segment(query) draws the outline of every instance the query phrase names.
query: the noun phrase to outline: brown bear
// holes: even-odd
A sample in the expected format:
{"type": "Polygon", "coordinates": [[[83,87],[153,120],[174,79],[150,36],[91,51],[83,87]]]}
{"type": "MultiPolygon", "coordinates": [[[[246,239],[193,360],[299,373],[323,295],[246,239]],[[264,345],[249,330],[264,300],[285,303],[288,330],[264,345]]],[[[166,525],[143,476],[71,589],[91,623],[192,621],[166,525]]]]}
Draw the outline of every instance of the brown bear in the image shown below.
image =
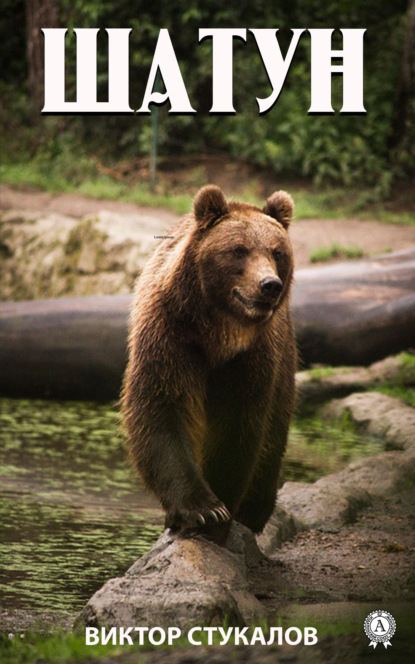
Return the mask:
{"type": "Polygon", "coordinates": [[[275,502],[281,460],[285,450],[290,419],[294,406],[296,349],[289,309],[289,298],[293,272],[293,253],[287,230],[293,215],[293,201],[287,193],[279,190],[270,197],[262,210],[251,204],[227,201],[220,188],[210,185],[202,188],[195,198],[193,210],[159,246],[139,277],[131,320],[128,367],[125,376],[122,401],[131,458],[149,488],[158,496],[166,513],[166,526],[174,529],[236,519],[255,532],[260,532],[271,515],[275,502]]]}

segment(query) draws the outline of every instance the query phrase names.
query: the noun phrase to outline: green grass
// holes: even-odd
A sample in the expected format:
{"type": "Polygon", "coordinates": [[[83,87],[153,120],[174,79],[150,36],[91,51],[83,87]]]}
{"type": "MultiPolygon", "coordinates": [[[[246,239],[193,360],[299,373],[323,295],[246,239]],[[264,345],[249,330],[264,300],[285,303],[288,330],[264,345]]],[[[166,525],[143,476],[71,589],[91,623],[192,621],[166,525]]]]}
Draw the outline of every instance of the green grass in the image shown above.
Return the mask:
{"type": "Polygon", "coordinates": [[[373,191],[365,189],[353,189],[339,188],[321,189],[316,187],[310,188],[298,187],[294,184],[288,188],[295,201],[295,211],[297,219],[317,218],[328,219],[356,218],[362,220],[376,220],[384,223],[411,226],[415,225],[415,214],[410,211],[394,211],[389,209],[382,200],[373,199],[373,191]]]}
{"type": "Polygon", "coordinates": [[[402,383],[407,384],[411,383],[415,385],[415,353],[402,352],[397,356],[399,360],[400,364],[400,370],[396,378],[396,381],[402,383]]]}
{"type": "Polygon", "coordinates": [[[67,178],[59,174],[51,168],[49,175],[36,167],[33,163],[27,162],[28,163],[5,164],[0,165],[0,181],[6,184],[28,187],[34,187],[54,193],[62,191],[64,192],[73,190],[73,186],[67,178]]]}
{"type": "Polygon", "coordinates": [[[386,384],[379,387],[376,387],[376,391],[378,391],[385,395],[401,399],[403,401],[409,406],[415,408],[415,387],[404,387],[390,384],[386,384]]]}
{"type": "Polygon", "coordinates": [[[315,367],[306,371],[313,382],[318,382],[327,377],[336,376],[336,375],[350,373],[351,369],[347,367],[340,367],[324,366],[319,367],[315,367]]]}
{"type": "MultiPolygon", "coordinates": [[[[187,629],[182,628],[180,637],[174,639],[172,645],[168,645],[166,636],[165,642],[157,646],[150,644],[148,638],[148,633],[144,638],[144,646],[139,645],[139,636],[133,631],[130,635],[134,645],[129,645],[126,640],[122,645],[105,644],[85,645],[85,632],[81,627],[81,632],[71,632],[57,631],[51,634],[42,634],[34,632],[26,632],[22,639],[18,633],[10,640],[6,635],[0,636],[0,664],[35,664],[39,663],[60,664],[80,662],[87,662],[91,659],[96,662],[102,659],[106,662],[111,661],[115,664],[120,661],[122,656],[134,653],[133,657],[127,658],[129,662],[133,661],[137,664],[141,664],[152,661],[151,654],[158,651],[173,650],[177,648],[194,648],[196,654],[199,648],[189,642],[187,629]]],[[[252,638],[255,627],[260,627],[267,638],[269,625],[266,619],[257,619],[247,634],[248,639],[252,638]]],[[[209,635],[204,631],[198,631],[194,638],[203,646],[209,645],[209,635]]],[[[213,635],[213,646],[219,646],[222,640],[222,635],[216,631],[213,635]]],[[[225,631],[232,627],[226,617],[222,625],[225,631]]],[[[231,636],[230,645],[233,645],[231,636]]],[[[271,625],[276,625],[274,620],[271,625]]]]}
{"type": "Polygon", "coordinates": [[[169,194],[157,193],[152,193],[146,183],[136,187],[121,183],[109,179],[103,180],[88,180],[81,184],[75,191],[80,194],[91,197],[101,199],[110,199],[136,203],[143,206],[159,208],[167,208],[179,215],[185,214],[191,209],[192,201],[192,196],[189,194],[179,194],[173,193],[169,194]]]}
{"type": "MultiPolygon", "coordinates": [[[[106,656],[113,656],[131,651],[135,646],[92,645],[88,647],[85,643],[85,636],[75,634],[71,632],[57,632],[52,635],[44,635],[28,632],[21,638],[17,633],[11,640],[4,636],[0,641],[0,661],[4,664],[28,664],[40,662],[47,662],[59,664],[69,662],[82,662],[94,658],[106,656]]],[[[137,656],[136,663],[142,663],[145,659],[137,656]]]]}
{"type": "Polygon", "coordinates": [[[327,262],[333,259],[342,258],[349,259],[360,258],[365,255],[363,249],[357,246],[347,245],[342,245],[337,243],[333,243],[327,247],[319,247],[310,253],[309,259],[312,263],[327,262]]]}
{"type": "MultiPolygon", "coordinates": [[[[408,405],[415,408],[415,353],[401,352],[396,356],[399,361],[399,368],[380,385],[376,380],[364,388],[370,391],[375,390],[387,395],[401,399],[408,405]]],[[[307,374],[313,382],[318,382],[327,377],[336,376],[349,373],[354,370],[350,367],[342,367],[322,366],[313,368],[307,370],[307,374]]]]}
{"type": "Polygon", "coordinates": [[[400,399],[413,408],[415,408],[415,354],[405,352],[401,352],[398,356],[400,366],[398,372],[387,380],[383,385],[374,388],[386,395],[400,399]]]}
{"type": "MultiPolygon", "coordinates": [[[[181,216],[191,209],[192,198],[199,186],[204,183],[200,168],[196,167],[185,176],[186,183],[172,187],[160,172],[156,191],[152,192],[146,180],[117,180],[110,176],[99,173],[93,160],[84,155],[75,157],[66,153],[53,159],[41,155],[32,160],[18,163],[5,163],[0,166],[0,181],[13,186],[34,187],[53,193],[62,192],[72,192],[95,198],[117,200],[136,203],[145,206],[168,208],[181,216]]],[[[389,212],[382,202],[374,202],[368,190],[348,190],[341,188],[322,190],[320,188],[281,182],[280,187],[288,190],[294,198],[296,219],[338,219],[354,217],[361,219],[374,219],[387,223],[410,225],[415,225],[415,214],[406,211],[400,212],[389,212]]],[[[259,193],[263,187],[259,177],[248,178],[237,191],[227,190],[229,197],[238,200],[246,200],[262,207],[264,199],[259,193]]]]}
{"type": "Polygon", "coordinates": [[[295,202],[295,214],[297,219],[318,218],[341,218],[344,216],[345,208],[344,204],[341,200],[341,190],[337,191],[338,196],[334,196],[328,192],[320,191],[316,189],[310,190],[290,187],[289,190],[293,197],[295,202]]]}
{"type": "Polygon", "coordinates": [[[121,182],[104,175],[99,175],[95,177],[87,176],[79,182],[69,180],[58,171],[52,171],[46,172],[42,169],[35,169],[31,163],[23,164],[4,165],[0,167],[0,181],[14,186],[33,187],[53,193],[70,192],[94,198],[133,202],[143,206],[167,208],[180,215],[186,214],[191,207],[193,197],[189,194],[174,193],[170,194],[157,192],[152,193],[147,183],[141,183],[136,186],[130,185],[126,182],[121,182]]]}

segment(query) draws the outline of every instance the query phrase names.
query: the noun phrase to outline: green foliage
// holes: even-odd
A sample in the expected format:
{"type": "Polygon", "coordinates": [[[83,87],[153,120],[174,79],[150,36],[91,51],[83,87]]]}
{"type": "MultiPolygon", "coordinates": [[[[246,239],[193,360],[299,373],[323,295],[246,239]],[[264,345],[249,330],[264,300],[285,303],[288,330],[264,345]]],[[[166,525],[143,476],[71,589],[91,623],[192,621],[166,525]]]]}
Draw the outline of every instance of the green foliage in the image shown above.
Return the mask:
{"type": "Polygon", "coordinates": [[[404,387],[392,384],[387,384],[375,389],[380,392],[389,396],[401,399],[405,403],[415,409],[415,388],[404,387]]]}
{"type": "Polygon", "coordinates": [[[360,247],[348,245],[342,245],[337,243],[333,243],[327,247],[320,247],[311,252],[310,257],[310,261],[313,263],[329,261],[333,259],[344,258],[348,259],[359,258],[363,256],[364,252],[360,247]]]}
{"type": "MultiPolygon", "coordinates": [[[[184,0],[172,0],[168,3],[136,3],[89,0],[56,0],[62,26],[68,27],[66,84],[68,98],[74,98],[76,84],[74,27],[131,27],[130,46],[130,104],[137,109],[141,104],[160,28],[168,27],[191,103],[198,112],[191,116],[170,116],[168,102],[159,109],[159,153],[164,155],[193,154],[208,150],[221,150],[279,174],[310,177],[320,187],[336,183],[342,186],[371,185],[365,200],[350,200],[360,206],[389,196],[395,176],[406,177],[415,172],[415,122],[410,122],[406,136],[397,146],[394,136],[398,99],[396,90],[402,63],[402,49],[407,3],[403,0],[392,3],[333,0],[323,5],[316,0],[306,3],[279,3],[277,15],[273,3],[260,0],[254,4],[244,1],[225,6],[217,0],[208,3],[197,0],[189,6],[184,0]],[[365,97],[366,115],[354,118],[341,114],[342,77],[333,77],[333,116],[309,116],[307,111],[310,105],[310,37],[306,34],[302,37],[279,99],[267,115],[259,116],[256,98],[266,98],[272,90],[252,35],[248,34],[247,43],[234,39],[234,116],[213,116],[208,114],[212,103],[212,44],[209,38],[198,44],[198,29],[205,26],[216,28],[233,27],[279,28],[278,38],[284,54],[289,44],[292,27],[346,28],[365,27],[365,97]]],[[[24,19],[24,2],[5,0],[4,16],[9,30],[0,46],[0,65],[5,74],[1,97],[6,101],[0,108],[0,146],[10,162],[34,159],[41,180],[42,170],[50,173],[51,167],[58,187],[64,163],[73,162],[73,179],[83,181],[89,177],[91,165],[85,155],[98,154],[103,158],[129,158],[148,154],[151,138],[151,117],[94,116],[49,118],[29,115],[26,87],[25,41],[20,27],[24,19]]],[[[98,39],[98,98],[105,98],[108,83],[106,37],[102,29],[98,39]]],[[[341,48],[341,37],[338,31],[333,38],[333,46],[341,48]]]]}

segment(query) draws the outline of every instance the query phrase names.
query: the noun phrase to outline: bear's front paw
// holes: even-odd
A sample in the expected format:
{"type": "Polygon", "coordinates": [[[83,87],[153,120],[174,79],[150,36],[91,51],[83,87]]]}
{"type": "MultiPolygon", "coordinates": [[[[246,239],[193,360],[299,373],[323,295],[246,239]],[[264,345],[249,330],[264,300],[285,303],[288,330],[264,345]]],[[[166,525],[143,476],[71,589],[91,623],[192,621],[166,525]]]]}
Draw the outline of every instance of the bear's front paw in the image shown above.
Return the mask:
{"type": "Polygon", "coordinates": [[[167,512],[165,526],[174,530],[190,527],[202,527],[209,523],[216,522],[227,522],[231,520],[232,516],[224,504],[219,502],[210,506],[205,506],[200,508],[190,509],[179,507],[173,508],[167,512]]]}

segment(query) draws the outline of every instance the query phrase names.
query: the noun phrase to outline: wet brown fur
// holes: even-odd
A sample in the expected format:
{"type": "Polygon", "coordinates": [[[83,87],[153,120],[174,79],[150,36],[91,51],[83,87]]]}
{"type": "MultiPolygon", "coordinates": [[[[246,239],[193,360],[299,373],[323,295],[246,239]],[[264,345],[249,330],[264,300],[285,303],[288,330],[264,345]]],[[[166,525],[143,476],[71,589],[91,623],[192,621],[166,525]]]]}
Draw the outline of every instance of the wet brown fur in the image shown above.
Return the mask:
{"type": "Polygon", "coordinates": [[[124,382],[123,407],[131,459],[149,487],[159,498],[166,512],[166,525],[176,528],[215,520],[227,520],[225,506],[231,515],[256,532],[262,530],[274,507],[281,460],[285,449],[289,423],[294,404],[294,374],[296,366],[296,350],[289,310],[289,296],[293,270],[293,255],[287,231],[294,210],[291,198],[284,192],[277,192],[269,198],[263,210],[245,203],[228,203],[220,189],[208,185],[196,197],[193,212],[174,229],[172,239],[164,240],[149,261],[138,281],[130,325],[129,360],[124,382]],[[282,280],[282,291],[271,311],[262,302],[258,284],[262,278],[275,275],[282,280]]]}

